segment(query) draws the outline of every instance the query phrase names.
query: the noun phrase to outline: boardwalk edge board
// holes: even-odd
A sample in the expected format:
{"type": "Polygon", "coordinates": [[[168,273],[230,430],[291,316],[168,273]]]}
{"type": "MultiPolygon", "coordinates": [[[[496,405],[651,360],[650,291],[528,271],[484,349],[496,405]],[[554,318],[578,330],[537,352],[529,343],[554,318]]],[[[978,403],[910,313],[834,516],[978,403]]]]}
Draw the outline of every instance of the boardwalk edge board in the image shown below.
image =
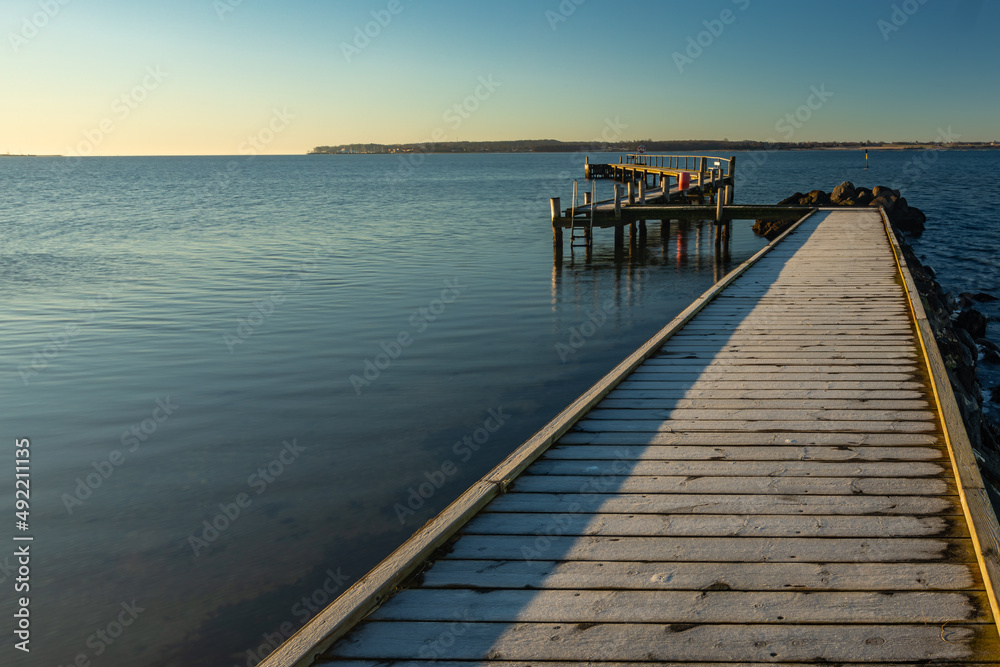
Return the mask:
{"type": "Polygon", "coordinates": [[[440,547],[495,497],[505,492],[514,479],[641,364],[656,353],[665,342],[680,330],[720,293],[803,224],[817,210],[813,208],[779,236],[712,286],[655,335],[619,364],[435,517],[422,527],[389,556],[324,609],[260,663],[260,667],[310,667],[315,659],[395,593],[396,588],[440,547]]]}
{"type": "Polygon", "coordinates": [[[995,621],[1000,629],[1000,588],[1000,527],[988,495],[941,355],[932,329],[898,240],[884,210],[880,208],[883,221],[905,289],[907,299],[918,334],[917,338],[927,365],[934,400],[941,415],[943,435],[956,476],[959,495],[972,538],[972,542],[980,567],[995,621]]]}

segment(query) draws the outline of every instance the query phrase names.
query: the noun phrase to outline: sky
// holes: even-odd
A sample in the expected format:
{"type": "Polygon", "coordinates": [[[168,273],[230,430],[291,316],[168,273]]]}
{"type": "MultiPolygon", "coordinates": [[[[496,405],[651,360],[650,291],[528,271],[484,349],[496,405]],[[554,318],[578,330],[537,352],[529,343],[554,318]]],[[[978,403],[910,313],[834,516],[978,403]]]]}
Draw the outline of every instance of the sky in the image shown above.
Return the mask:
{"type": "Polygon", "coordinates": [[[83,155],[193,155],[302,154],[319,145],[476,140],[547,139],[574,141],[649,139],[742,139],[792,141],[988,141],[1000,139],[1000,0],[709,0],[681,2],[645,0],[243,0],[3,0],[0,17],[0,153],[83,155]]]}

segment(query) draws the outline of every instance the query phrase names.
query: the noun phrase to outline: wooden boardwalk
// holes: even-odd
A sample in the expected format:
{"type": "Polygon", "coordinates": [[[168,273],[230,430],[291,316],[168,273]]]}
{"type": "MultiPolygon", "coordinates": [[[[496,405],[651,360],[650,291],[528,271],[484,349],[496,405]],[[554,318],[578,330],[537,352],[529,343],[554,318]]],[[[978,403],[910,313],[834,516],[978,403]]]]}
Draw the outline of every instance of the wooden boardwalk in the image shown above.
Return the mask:
{"type": "Polygon", "coordinates": [[[609,667],[655,662],[677,664],[944,663],[1000,664],[995,608],[996,526],[956,413],[935,348],[924,351],[925,320],[918,300],[911,306],[912,281],[901,271],[878,210],[814,212],[785,238],[707,294],[595,388],[570,422],[539,435],[534,451],[513,456],[430,525],[399,551],[278,651],[264,665],[323,664],[329,661],[352,667],[449,661],[456,665],[605,664],[609,667]],[[382,602],[414,566],[417,572],[382,602]]]}

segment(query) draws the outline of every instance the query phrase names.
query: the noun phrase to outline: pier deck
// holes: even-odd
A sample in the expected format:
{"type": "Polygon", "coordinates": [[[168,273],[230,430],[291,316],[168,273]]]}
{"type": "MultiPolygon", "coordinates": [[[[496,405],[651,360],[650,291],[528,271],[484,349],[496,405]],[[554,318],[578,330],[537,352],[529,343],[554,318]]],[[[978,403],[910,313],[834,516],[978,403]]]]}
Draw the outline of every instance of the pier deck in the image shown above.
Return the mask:
{"type": "Polygon", "coordinates": [[[687,663],[1000,663],[1000,641],[996,626],[997,527],[915,288],[877,210],[823,210],[812,215],[718,284],[265,661],[265,666],[332,663],[356,667],[447,660],[459,665],[687,663]]]}

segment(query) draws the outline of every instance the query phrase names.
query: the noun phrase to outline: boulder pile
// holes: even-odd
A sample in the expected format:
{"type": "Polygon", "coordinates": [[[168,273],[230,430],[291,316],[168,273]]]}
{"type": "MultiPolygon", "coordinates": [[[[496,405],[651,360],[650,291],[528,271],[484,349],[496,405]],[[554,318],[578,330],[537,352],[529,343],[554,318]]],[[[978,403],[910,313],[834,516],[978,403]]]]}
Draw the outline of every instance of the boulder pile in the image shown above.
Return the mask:
{"type": "MultiPolygon", "coordinates": [[[[798,192],[779,202],[777,206],[807,206],[811,207],[856,206],[881,207],[885,209],[891,223],[897,228],[905,232],[917,234],[923,231],[926,218],[923,212],[914,207],[910,207],[899,191],[883,186],[876,186],[871,189],[855,186],[851,181],[846,181],[835,187],[829,194],[821,190],[814,190],[805,194],[798,192]]],[[[772,240],[793,223],[786,221],[761,219],[756,221],[753,230],[759,235],[772,240]]]]}
{"type": "MultiPolygon", "coordinates": [[[[984,478],[990,484],[995,508],[1000,509],[997,502],[1000,497],[996,492],[1000,487],[1000,428],[983,414],[984,393],[976,373],[977,362],[981,359],[989,362],[1000,361],[1000,347],[985,338],[987,317],[974,308],[974,304],[997,300],[994,296],[984,293],[960,293],[957,298],[951,293],[944,292],[930,267],[922,264],[898,231],[897,237],[919,293],[949,375],[949,379],[984,478]]],[[[994,403],[1000,397],[992,396],[994,403]]]]}

